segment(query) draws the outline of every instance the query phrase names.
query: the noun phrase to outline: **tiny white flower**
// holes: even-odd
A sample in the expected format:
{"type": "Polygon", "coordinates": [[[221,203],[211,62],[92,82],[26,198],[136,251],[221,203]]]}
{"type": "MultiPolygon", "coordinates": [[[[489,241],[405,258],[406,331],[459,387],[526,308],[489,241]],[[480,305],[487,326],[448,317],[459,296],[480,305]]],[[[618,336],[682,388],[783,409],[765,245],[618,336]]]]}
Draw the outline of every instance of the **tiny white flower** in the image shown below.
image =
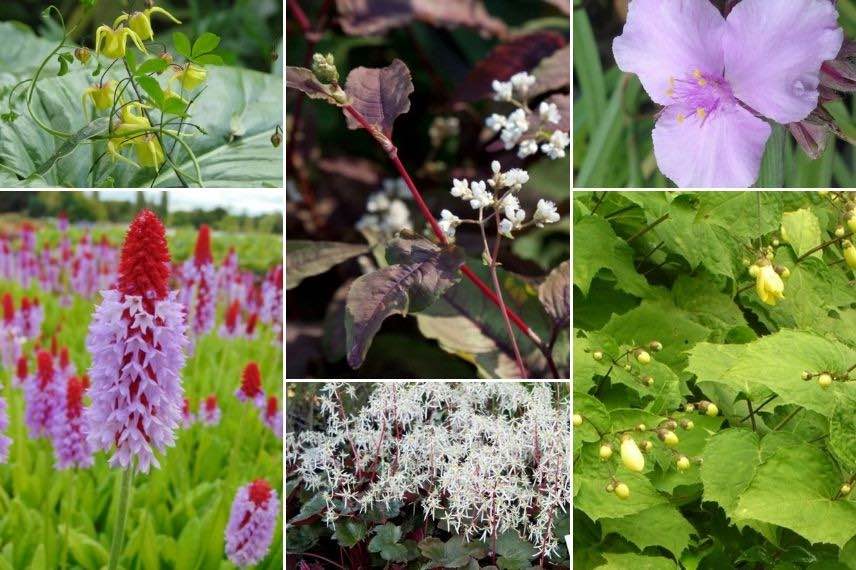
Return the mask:
{"type": "Polygon", "coordinates": [[[557,212],[554,202],[542,199],[539,199],[533,219],[538,227],[543,227],[544,224],[557,222],[560,218],[560,216],[557,212]]]}
{"type": "Polygon", "coordinates": [[[500,161],[494,160],[491,163],[491,169],[494,174],[499,174],[501,170],[501,166],[499,162],[500,161]]]}
{"type": "Polygon", "coordinates": [[[400,231],[403,229],[412,229],[409,210],[406,204],[400,200],[393,200],[391,203],[387,212],[387,224],[393,233],[400,231]]]}
{"type": "Polygon", "coordinates": [[[562,131],[555,131],[551,136],[549,142],[541,145],[541,151],[552,159],[562,158],[566,156],[565,149],[570,143],[569,134],[562,131]]]}
{"type": "Polygon", "coordinates": [[[452,213],[447,209],[441,210],[441,219],[438,224],[446,235],[451,238],[455,236],[456,228],[460,223],[460,218],[452,213]]]}
{"type": "Polygon", "coordinates": [[[509,124],[522,131],[528,130],[529,124],[526,113],[523,109],[517,109],[510,114],[507,118],[509,124]]]}
{"type": "Polygon", "coordinates": [[[470,199],[472,195],[471,190],[470,192],[468,181],[465,179],[453,179],[453,186],[451,190],[451,194],[453,197],[465,199],[470,199]]]}
{"type": "Polygon", "coordinates": [[[509,219],[504,219],[500,221],[498,228],[498,232],[503,235],[507,237],[512,237],[511,232],[513,228],[513,224],[509,219]]]}
{"type": "Polygon", "coordinates": [[[513,97],[513,86],[511,82],[502,82],[495,79],[492,83],[492,88],[495,92],[494,99],[498,101],[510,101],[513,97]]]}
{"type": "Polygon", "coordinates": [[[529,140],[522,141],[518,149],[518,158],[525,158],[534,154],[538,152],[539,147],[536,141],[532,139],[527,139],[529,140]]]}
{"type": "Polygon", "coordinates": [[[504,187],[508,187],[515,191],[519,191],[523,184],[527,183],[529,180],[529,175],[527,171],[519,168],[513,168],[502,175],[502,183],[504,187]]]}
{"type": "Polygon", "coordinates": [[[510,83],[517,92],[525,96],[529,90],[534,84],[536,81],[535,77],[524,71],[514,74],[510,79],[510,83]]]}
{"type": "Polygon", "coordinates": [[[560,123],[561,117],[557,105],[553,103],[549,103],[546,101],[542,101],[539,106],[539,114],[542,119],[548,122],[556,124],[560,123]]]}
{"type": "Polygon", "coordinates": [[[495,113],[487,118],[485,122],[486,126],[495,132],[498,132],[504,128],[507,124],[507,119],[505,116],[495,113]]]}
{"type": "Polygon", "coordinates": [[[471,184],[472,199],[470,200],[470,204],[473,209],[477,209],[489,206],[494,203],[494,196],[486,190],[486,185],[484,181],[473,181],[471,184]]]}

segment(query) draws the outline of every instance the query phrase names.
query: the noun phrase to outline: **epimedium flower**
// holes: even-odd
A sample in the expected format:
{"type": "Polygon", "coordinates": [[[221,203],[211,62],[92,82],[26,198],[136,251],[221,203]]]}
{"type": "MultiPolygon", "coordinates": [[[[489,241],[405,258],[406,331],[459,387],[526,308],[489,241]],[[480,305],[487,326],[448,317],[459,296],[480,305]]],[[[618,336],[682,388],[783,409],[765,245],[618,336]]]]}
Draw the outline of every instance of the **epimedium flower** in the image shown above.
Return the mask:
{"type": "Polygon", "coordinates": [[[125,57],[127,40],[130,38],[139,50],[144,53],[148,53],[145,48],[140,37],[135,31],[130,28],[123,26],[119,28],[112,28],[106,25],[103,25],[96,29],[96,44],[95,51],[112,59],[119,59],[125,57]]]}
{"type": "Polygon", "coordinates": [[[92,402],[84,413],[88,439],[95,449],[114,450],[109,462],[112,467],[131,468],[135,462],[139,472],[147,473],[152,465],[159,466],[155,453],[162,453],[175,443],[175,432],[181,419],[183,392],[180,375],[185,359],[184,350],[188,344],[183,306],[176,301],[177,293],[169,290],[170,259],[163,224],[152,211],[142,210],[129,227],[121,253],[116,287],[102,292],[102,302],[96,307],[86,341],[87,348],[92,357],[90,372],[92,385],[88,392],[92,402]]]}
{"type": "Polygon", "coordinates": [[[187,91],[192,91],[201,85],[205,80],[207,76],[207,72],[205,68],[190,62],[188,62],[178,70],[175,73],[173,79],[177,79],[180,83],[183,89],[187,91]]]}
{"type": "Polygon", "coordinates": [[[115,89],[115,83],[112,79],[105,82],[92,85],[84,91],[82,98],[84,106],[87,98],[91,99],[96,109],[100,111],[110,109],[113,105],[115,89]]]}
{"type": "Polygon", "coordinates": [[[147,133],[133,140],[133,148],[137,158],[137,162],[139,166],[144,168],[148,167],[158,169],[165,161],[165,156],[163,148],[156,136],[152,133],[147,133]]]}
{"type": "Polygon", "coordinates": [[[279,513],[279,500],[276,492],[265,479],[257,479],[249,484],[239,488],[232,503],[228,525],[225,530],[225,552],[229,560],[241,569],[258,563],[266,556],[270,548],[279,513]]]}
{"type": "Polygon", "coordinates": [[[116,28],[121,23],[126,22],[132,31],[143,40],[152,40],[154,36],[153,30],[151,24],[151,15],[158,13],[162,14],[177,24],[181,24],[181,22],[165,9],[158,7],[153,7],[140,11],[136,11],[129,14],[125,13],[116,18],[112,27],[116,28]]]}
{"type": "Polygon", "coordinates": [[[835,58],[843,42],[843,33],[837,22],[837,9],[830,0],[741,0],[725,19],[709,0],[632,0],[623,33],[612,42],[615,59],[620,70],[636,74],[652,100],[663,107],[653,132],[655,158],[662,173],[681,187],[746,187],[756,182],[763,153],[772,129],[764,117],[783,125],[804,120],[817,106],[821,63],[835,58]]]}

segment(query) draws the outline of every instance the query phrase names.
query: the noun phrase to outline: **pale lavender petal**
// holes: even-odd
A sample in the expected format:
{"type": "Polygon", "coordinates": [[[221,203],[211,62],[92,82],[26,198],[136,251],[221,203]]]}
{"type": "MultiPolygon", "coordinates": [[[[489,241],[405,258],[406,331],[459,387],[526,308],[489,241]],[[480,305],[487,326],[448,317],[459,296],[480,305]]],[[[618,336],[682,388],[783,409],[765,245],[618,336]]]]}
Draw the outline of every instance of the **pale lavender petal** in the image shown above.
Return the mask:
{"type": "Polygon", "coordinates": [[[722,49],[722,39],[725,21],[717,9],[707,0],[634,0],[630,3],[627,21],[621,35],[613,41],[613,51],[616,62],[620,69],[637,75],[653,101],[666,106],[672,100],[668,94],[673,78],[683,78],[698,70],[705,75],[721,77],[724,64],[722,49]]]}
{"type": "Polygon", "coordinates": [[[703,118],[687,109],[674,106],[666,108],[657,122],[653,134],[654,148],[658,166],[662,173],[681,187],[749,187],[756,181],[765,145],[771,131],[770,125],[735,104],[719,108],[716,112],[703,118]]]}
{"type": "Polygon", "coordinates": [[[836,58],[843,41],[843,33],[837,22],[838,12],[829,0],[743,0],[731,12],[726,21],[724,40],[725,62],[725,76],[735,96],[756,111],[783,124],[802,120],[817,106],[820,69],[822,62],[836,58]]]}

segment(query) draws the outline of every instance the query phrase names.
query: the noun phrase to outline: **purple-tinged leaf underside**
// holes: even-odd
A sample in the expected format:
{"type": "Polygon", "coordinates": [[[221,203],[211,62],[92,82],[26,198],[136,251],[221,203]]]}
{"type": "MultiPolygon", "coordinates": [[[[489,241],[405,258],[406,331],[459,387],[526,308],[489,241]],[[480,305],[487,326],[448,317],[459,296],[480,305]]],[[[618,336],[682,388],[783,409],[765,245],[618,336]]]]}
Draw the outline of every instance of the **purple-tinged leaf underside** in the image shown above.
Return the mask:
{"type": "Polygon", "coordinates": [[[551,271],[545,280],[539,287],[538,296],[544,308],[553,321],[555,327],[566,327],[570,322],[570,261],[565,261],[551,271]]]}
{"type": "MultiPolygon", "coordinates": [[[[401,60],[395,59],[389,66],[382,68],[373,68],[359,67],[350,72],[347,79],[345,90],[354,108],[364,116],[370,124],[378,127],[387,137],[391,137],[393,124],[396,118],[410,109],[409,96],[414,90],[409,69],[401,60]]],[[[360,125],[350,114],[345,113],[349,129],[360,129],[360,125]]]]}

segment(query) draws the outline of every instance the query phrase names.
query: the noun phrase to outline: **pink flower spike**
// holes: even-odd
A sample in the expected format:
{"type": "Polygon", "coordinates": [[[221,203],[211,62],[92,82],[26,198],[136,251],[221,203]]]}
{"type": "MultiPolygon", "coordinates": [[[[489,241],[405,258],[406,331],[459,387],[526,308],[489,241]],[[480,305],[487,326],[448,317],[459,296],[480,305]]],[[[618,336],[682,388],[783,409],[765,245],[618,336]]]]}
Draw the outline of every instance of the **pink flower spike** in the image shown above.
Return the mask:
{"type": "Polygon", "coordinates": [[[270,548],[279,513],[279,500],[276,492],[265,479],[258,479],[247,485],[238,489],[232,504],[229,521],[225,533],[225,551],[229,560],[241,569],[258,563],[267,555],[270,548]]]}
{"type": "Polygon", "coordinates": [[[254,362],[250,362],[246,366],[242,374],[241,383],[239,388],[235,394],[238,399],[243,402],[251,401],[261,410],[265,405],[265,395],[261,385],[261,374],[258,364],[254,362]]]}
{"type": "Polygon", "coordinates": [[[72,468],[89,468],[93,465],[92,448],[86,437],[83,413],[83,396],[86,386],[82,379],[72,375],[67,382],[64,397],[59,398],[60,404],[53,418],[51,433],[53,442],[57,469],[62,470],[72,468]]]}
{"type": "Polygon", "coordinates": [[[621,70],[636,74],[653,101],[664,106],[653,133],[655,155],[660,171],[680,187],[748,187],[756,182],[771,127],[763,117],[784,124],[803,120],[817,107],[821,65],[837,56],[843,40],[837,10],[830,0],[741,0],[725,19],[708,0],[631,0],[625,30],[613,42],[614,59],[621,70]]]}
{"type": "Polygon", "coordinates": [[[7,463],[9,455],[9,449],[12,441],[5,433],[9,426],[8,406],[6,400],[0,395],[0,464],[3,464],[7,463]]]}
{"type": "Polygon", "coordinates": [[[85,345],[92,356],[90,397],[93,403],[84,412],[89,442],[97,449],[114,452],[109,462],[112,467],[130,468],[135,460],[138,470],[146,474],[152,465],[159,466],[155,453],[162,453],[175,442],[175,432],[182,418],[183,392],[180,375],[185,359],[184,349],[188,345],[183,307],[176,300],[177,293],[168,291],[169,257],[163,224],[151,211],[143,210],[130,225],[121,254],[118,288],[102,291],[103,300],[96,308],[85,345]]]}
{"type": "Polygon", "coordinates": [[[215,426],[219,424],[221,419],[221,412],[218,403],[216,394],[211,394],[204,400],[200,414],[200,421],[207,426],[215,426]]]}
{"type": "Polygon", "coordinates": [[[277,397],[272,395],[268,397],[264,415],[264,422],[273,432],[276,437],[280,439],[282,438],[283,419],[282,414],[279,410],[278,401],[277,397]]]}
{"type": "Polygon", "coordinates": [[[37,355],[37,370],[35,376],[29,379],[25,386],[25,399],[26,407],[25,418],[31,438],[49,437],[54,414],[57,410],[59,392],[55,380],[55,371],[51,354],[46,351],[39,351],[37,355]]]}

